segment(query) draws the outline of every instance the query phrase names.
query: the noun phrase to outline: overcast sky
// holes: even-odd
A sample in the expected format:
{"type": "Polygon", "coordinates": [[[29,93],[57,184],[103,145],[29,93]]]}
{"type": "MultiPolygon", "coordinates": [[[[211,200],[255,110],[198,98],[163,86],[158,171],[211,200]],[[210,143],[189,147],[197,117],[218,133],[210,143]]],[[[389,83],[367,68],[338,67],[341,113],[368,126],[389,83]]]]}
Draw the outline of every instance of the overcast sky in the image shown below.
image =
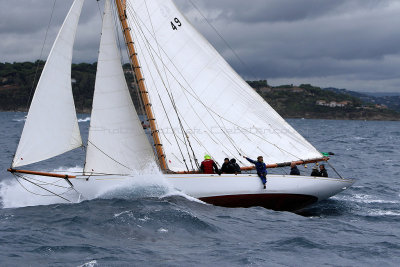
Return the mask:
{"type": "MultiPolygon", "coordinates": [[[[271,85],[309,83],[323,87],[329,86],[359,91],[380,92],[400,92],[400,1],[396,0],[217,0],[192,0],[239,56],[245,65],[240,62],[231,51],[187,0],[175,0],[183,12],[238,72],[244,79],[267,79],[271,85]]],[[[39,59],[54,0],[0,0],[0,62],[32,61],[39,59]]],[[[86,0],[82,14],[75,47],[74,62],[96,62],[101,24],[99,8],[96,0],[86,0]]],[[[58,0],[42,57],[45,59],[58,30],[73,0],[58,0]]],[[[101,10],[105,1],[100,0],[101,10]]]]}

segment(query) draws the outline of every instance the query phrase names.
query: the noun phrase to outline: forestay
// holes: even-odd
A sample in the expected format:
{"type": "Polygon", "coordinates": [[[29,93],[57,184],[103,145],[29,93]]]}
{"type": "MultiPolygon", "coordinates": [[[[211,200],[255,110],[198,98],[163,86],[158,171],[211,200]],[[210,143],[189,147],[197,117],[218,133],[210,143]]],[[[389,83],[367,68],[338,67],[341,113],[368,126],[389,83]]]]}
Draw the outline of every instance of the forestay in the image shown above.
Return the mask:
{"type": "Polygon", "coordinates": [[[309,159],[321,157],[320,153],[274,111],[229,65],[208,42],[179,11],[171,0],[129,0],[127,7],[128,18],[143,73],[160,133],[169,169],[176,171],[195,168],[192,154],[201,159],[206,152],[219,161],[226,157],[242,160],[241,165],[248,166],[249,162],[243,161],[242,154],[251,157],[262,155],[267,163],[283,162],[302,159],[309,159]]]}
{"type": "Polygon", "coordinates": [[[143,170],[149,164],[154,163],[154,155],[150,144],[141,125],[130,96],[121,64],[121,57],[117,46],[110,1],[107,0],[105,4],[102,33],[98,61],[92,112],[87,150],[85,169],[85,173],[129,174],[135,171],[143,170]]]}
{"type": "Polygon", "coordinates": [[[72,93],[71,78],[71,66],[74,40],[79,18],[84,0],[75,0],[59,32],[48,57],[38,84],[28,113],[27,118],[15,156],[12,164],[13,168],[41,161],[58,155],[81,146],[82,142],[79,130],[72,93]]]}

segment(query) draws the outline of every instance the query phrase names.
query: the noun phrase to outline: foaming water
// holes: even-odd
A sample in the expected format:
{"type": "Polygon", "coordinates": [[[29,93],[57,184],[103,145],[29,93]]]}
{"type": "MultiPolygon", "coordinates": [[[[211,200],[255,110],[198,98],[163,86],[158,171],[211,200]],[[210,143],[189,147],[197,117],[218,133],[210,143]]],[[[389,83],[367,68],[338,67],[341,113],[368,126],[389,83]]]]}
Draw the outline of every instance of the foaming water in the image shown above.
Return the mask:
{"type": "MultiPolygon", "coordinates": [[[[128,176],[108,175],[110,176],[100,176],[99,181],[97,178],[88,176],[89,182],[84,178],[79,180],[71,179],[71,181],[74,185],[74,189],[71,189],[66,181],[62,179],[48,177],[40,178],[30,175],[23,176],[40,185],[41,188],[23,179],[7,180],[0,183],[0,198],[4,208],[11,208],[42,205],[48,205],[60,203],[78,203],[85,200],[90,200],[98,198],[107,199],[119,198],[120,199],[134,199],[150,197],[154,197],[163,198],[175,196],[180,196],[194,202],[205,203],[184,193],[175,189],[167,180],[164,175],[160,172],[157,166],[153,163],[148,166],[144,170],[133,173],[128,176]],[[58,195],[58,197],[45,190],[43,188],[45,188],[58,195]],[[66,198],[66,200],[60,197],[66,198]]],[[[84,168],[76,166],[77,167],[67,168],[60,167],[52,171],[56,173],[62,173],[72,175],[82,174],[84,168]]]]}

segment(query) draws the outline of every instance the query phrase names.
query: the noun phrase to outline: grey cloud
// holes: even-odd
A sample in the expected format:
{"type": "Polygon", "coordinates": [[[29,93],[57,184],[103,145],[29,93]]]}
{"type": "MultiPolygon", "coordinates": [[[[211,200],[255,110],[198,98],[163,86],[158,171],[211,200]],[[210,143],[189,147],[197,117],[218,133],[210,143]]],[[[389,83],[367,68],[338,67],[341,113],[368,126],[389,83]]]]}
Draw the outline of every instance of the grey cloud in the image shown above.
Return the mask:
{"type": "MultiPolygon", "coordinates": [[[[377,8],[381,8],[388,5],[393,1],[367,0],[282,0],[254,0],[245,2],[241,1],[223,0],[216,1],[211,0],[192,1],[204,10],[211,10],[211,13],[218,13],[217,19],[224,19],[228,21],[235,21],[251,23],[268,22],[289,22],[307,19],[311,19],[320,17],[334,13],[350,13],[356,10],[369,10],[377,8]]],[[[190,9],[190,5],[186,5],[182,4],[186,9],[190,9]]]]}
{"type": "MultiPolygon", "coordinates": [[[[176,0],[177,5],[195,26],[245,79],[267,79],[272,82],[291,83],[317,83],[314,85],[344,87],[355,90],[371,90],[372,85],[376,90],[397,91],[400,87],[400,1],[390,0],[252,0],[248,1],[236,0],[191,0],[212,23],[246,64],[242,64],[225,44],[201,17],[188,0],[176,0]]],[[[36,60],[39,56],[54,0],[15,0],[0,2],[0,61],[17,61],[36,60]]],[[[95,0],[85,1],[75,44],[74,62],[95,62],[97,57],[101,24],[99,9],[95,0]]],[[[58,0],[42,59],[46,56],[69,7],[73,0],[58,0]]],[[[100,1],[100,10],[105,2],[100,1]]]]}
{"type": "MultiPolygon", "coordinates": [[[[248,66],[243,66],[228,49],[205,24],[196,20],[196,25],[228,60],[239,73],[248,78],[266,78],[272,80],[305,80],[309,77],[320,81],[324,80],[330,82],[329,86],[334,86],[338,79],[346,78],[360,81],[358,86],[351,82],[352,89],[361,90],[372,81],[381,81],[392,80],[400,77],[400,29],[395,25],[400,25],[400,4],[396,1],[294,1],[302,5],[292,5],[294,10],[281,13],[283,17],[270,17],[266,16],[260,1],[259,10],[248,9],[244,12],[240,13],[247,6],[236,1],[230,1],[234,7],[228,5],[227,1],[218,1],[217,8],[224,8],[221,2],[225,2],[228,10],[234,9],[236,13],[228,12],[229,16],[215,16],[215,11],[209,11],[208,17],[221,32],[248,66]],[[285,18],[285,14],[298,11],[298,17],[285,18]],[[310,16],[299,7],[304,4],[311,11],[310,16]],[[243,23],[244,16],[250,17],[243,23]],[[325,12],[315,12],[319,8],[325,12]],[[315,2],[320,3],[314,7],[315,2]]],[[[292,1],[262,1],[268,4],[271,12],[277,12],[283,8],[287,8],[292,1]]],[[[204,0],[197,6],[208,7],[213,5],[209,0],[204,0]]],[[[387,90],[399,90],[399,86],[389,84],[387,90]]]]}

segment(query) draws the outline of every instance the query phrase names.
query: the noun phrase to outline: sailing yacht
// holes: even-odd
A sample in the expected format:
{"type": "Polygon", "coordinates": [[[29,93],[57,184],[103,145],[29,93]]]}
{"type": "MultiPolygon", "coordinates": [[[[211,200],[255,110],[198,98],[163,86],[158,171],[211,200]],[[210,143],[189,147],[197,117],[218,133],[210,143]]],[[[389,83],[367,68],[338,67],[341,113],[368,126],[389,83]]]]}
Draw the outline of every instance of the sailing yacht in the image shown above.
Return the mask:
{"type": "Polygon", "coordinates": [[[355,182],[351,179],[282,175],[269,175],[266,190],[256,173],[247,172],[254,168],[242,156],[256,157],[262,154],[269,168],[285,167],[294,162],[298,165],[329,160],[293,128],[239,76],[203,36],[190,23],[171,0],[127,0],[105,1],[103,20],[90,126],[83,172],[75,175],[24,170],[20,167],[45,160],[83,146],[76,115],[71,84],[71,69],[74,39],[84,0],[75,0],[72,5],[59,32],[48,57],[34,95],[16,153],[9,171],[18,178],[36,185],[41,189],[67,200],[66,196],[56,192],[33,179],[37,175],[61,181],[84,196],[100,188],[115,186],[123,180],[135,179],[135,174],[150,168],[158,168],[174,188],[210,204],[229,207],[243,207],[258,206],[278,210],[297,210],[316,202],[330,197],[346,189],[355,182]],[[151,129],[151,142],[144,131],[130,96],[121,63],[121,56],[116,39],[117,35],[114,14],[117,16],[141,98],[141,106],[151,129]],[[205,154],[209,154],[217,162],[227,157],[236,159],[242,167],[243,174],[202,174],[198,172],[200,162],[205,154]],[[48,121],[53,122],[49,128],[48,121]]]}

